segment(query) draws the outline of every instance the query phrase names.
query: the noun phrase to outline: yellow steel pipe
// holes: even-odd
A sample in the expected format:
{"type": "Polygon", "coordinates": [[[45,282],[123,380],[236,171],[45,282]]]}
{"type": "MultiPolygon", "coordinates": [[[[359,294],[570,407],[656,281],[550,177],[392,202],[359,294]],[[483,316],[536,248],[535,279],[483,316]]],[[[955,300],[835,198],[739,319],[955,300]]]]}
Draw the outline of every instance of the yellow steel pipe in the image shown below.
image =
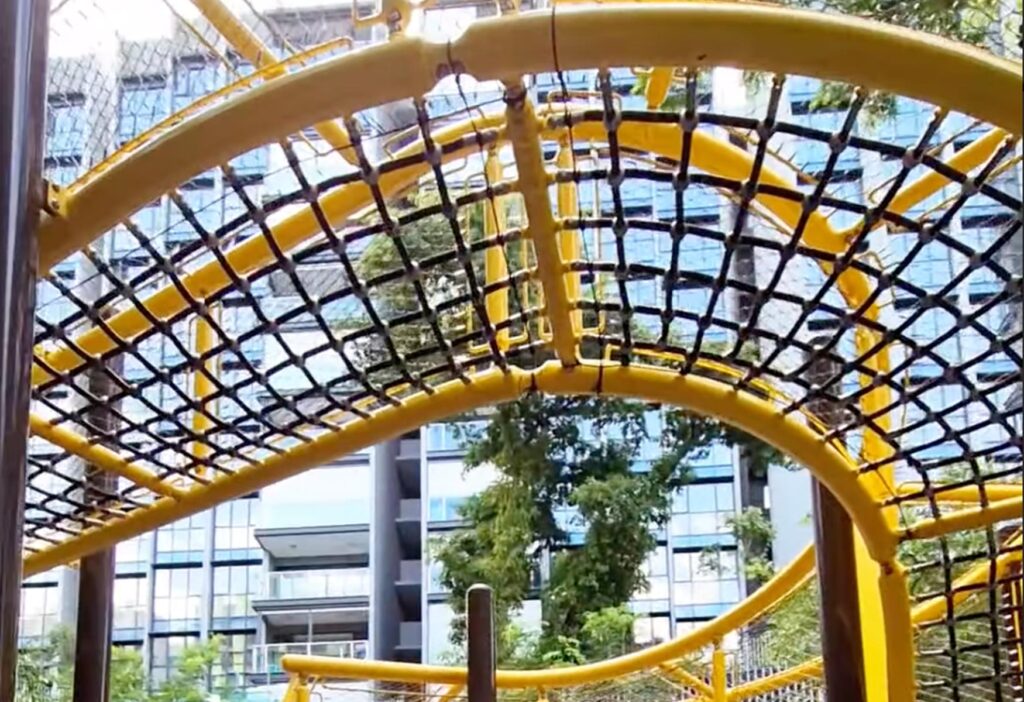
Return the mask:
{"type": "MultiPolygon", "coordinates": [[[[784,671],[730,689],[729,699],[738,701],[747,698],[766,694],[809,678],[820,678],[823,672],[823,662],[820,656],[784,671]]],[[[992,570],[991,564],[986,562],[977,565],[956,579],[952,586],[954,606],[958,606],[972,594],[970,586],[988,581],[992,570]]],[[[930,622],[945,616],[947,604],[946,595],[939,595],[914,606],[911,611],[911,620],[915,626],[930,622]]],[[[999,555],[996,560],[996,578],[1002,578],[1012,565],[1022,560],[1020,532],[1006,543],[1006,548],[1013,549],[999,555]]]]}
{"type": "MultiPolygon", "coordinates": [[[[560,257],[567,269],[564,275],[567,297],[572,310],[570,314],[574,334],[579,334],[583,327],[583,313],[578,307],[582,295],[581,276],[579,272],[568,270],[568,265],[582,260],[582,238],[579,228],[559,226],[558,242],[560,257]]],[[[558,182],[556,200],[559,219],[563,221],[576,219],[579,215],[579,205],[577,187],[574,181],[558,182]]],[[[572,143],[566,135],[560,141],[556,157],[556,165],[559,170],[572,171],[574,167],[574,159],[572,151],[572,143]]]]}
{"type": "MultiPolygon", "coordinates": [[[[748,623],[803,584],[813,569],[813,550],[809,547],[754,594],[711,622],[672,641],[663,643],[638,652],[603,662],[570,668],[536,671],[497,671],[497,683],[500,688],[555,688],[603,681],[672,662],[684,655],[705,646],[748,623]]],[[[399,682],[421,681],[452,684],[465,680],[465,669],[442,667],[298,656],[286,656],[281,663],[288,672],[327,677],[366,678],[399,682]]]]}
{"type": "MultiPolygon", "coordinates": [[[[984,562],[975,566],[961,576],[953,583],[952,597],[954,608],[976,592],[971,590],[972,586],[988,582],[993,570],[992,563],[984,562]]],[[[946,616],[947,608],[947,595],[938,595],[913,607],[913,620],[916,625],[936,620],[946,616]]],[[[1020,532],[1016,536],[1008,541],[1004,547],[1008,550],[998,555],[995,560],[995,576],[997,580],[1003,577],[1012,565],[1022,561],[1021,547],[1022,543],[1020,532]]]]}
{"type": "Polygon", "coordinates": [[[660,671],[665,675],[671,678],[676,682],[691,689],[707,698],[713,698],[714,692],[709,684],[699,677],[687,671],[679,665],[666,663],[658,666],[660,671]]]}
{"type": "MultiPolygon", "coordinates": [[[[204,436],[213,426],[214,422],[210,415],[211,410],[206,399],[215,392],[214,378],[216,373],[217,363],[215,359],[211,358],[205,361],[193,373],[193,398],[199,402],[199,410],[193,412],[192,429],[199,436],[204,436]]],[[[199,359],[213,349],[215,344],[215,337],[212,326],[204,317],[196,317],[194,325],[194,355],[199,359]]],[[[198,462],[213,453],[211,446],[202,440],[193,441],[191,454],[198,462]]],[[[204,475],[205,469],[198,465],[196,471],[198,475],[204,475]]]]}
{"type": "MultiPolygon", "coordinates": [[[[701,130],[693,134],[692,160],[694,167],[728,178],[743,179],[751,171],[752,155],[701,130]]],[[[674,125],[652,125],[629,123],[620,126],[618,133],[621,144],[672,158],[679,154],[682,136],[674,125]]],[[[325,194],[319,201],[325,215],[335,226],[372,203],[372,192],[363,182],[354,182],[325,194]]],[[[269,227],[281,251],[291,251],[321,231],[311,209],[304,208],[269,227]]],[[[180,277],[182,285],[195,298],[203,300],[220,292],[231,284],[231,278],[217,261],[211,261],[180,277]]],[[[274,260],[274,253],[262,237],[254,237],[226,251],[224,256],[236,274],[245,275],[274,260]]],[[[809,217],[803,239],[807,245],[828,253],[840,253],[845,244],[820,213],[816,212],[809,217]]],[[[167,319],[187,308],[187,302],[175,285],[169,284],[141,301],[146,309],[159,319],[167,319]]],[[[501,114],[490,114],[440,130],[433,136],[438,145],[449,143],[476,130],[500,129],[504,123],[501,114]]],[[[151,328],[148,318],[138,309],[128,308],[107,319],[107,326],[122,339],[129,340],[151,328]]],[[[429,163],[422,162],[381,176],[379,186],[384,196],[389,197],[415,184],[430,168],[429,163]]],[[[93,357],[111,350],[117,345],[102,328],[94,328],[74,338],[74,345],[93,357]]],[[[801,208],[799,204],[780,198],[758,194],[756,201],[792,227],[800,220],[801,208]]],[[[66,372],[86,362],[68,346],[60,346],[52,350],[35,349],[48,366],[66,372]]],[[[840,276],[839,287],[855,307],[855,301],[865,299],[870,289],[864,274],[848,269],[840,276]]],[[[573,126],[573,138],[582,141],[601,141],[607,138],[602,124],[582,123],[573,126]]],[[[761,182],[787,188],[788,182],[769,168],[762,168],[761,182]]],[[[423,142],[416,142],[395,154],[396,160],[423,152],[423,142]]],[[[39,364],[33,366],[32,381],[36,386],[51,377],[39,364]]],[[[447,153],[446,161],[461,159],[475,148],[470,146],[447,153]]],[[[550,127],[541,132],[546,139],[559,139],[565,131],[550,127]]],[[[547,110],[547,116],[563,113],[547,110]]]]}
{"type": "Polygon", "coordinates": [[[546,315],[550,324],[552,349],[564,366],[577,364],[577,330],[573,329],[565,267],[559,248],[559,227],[552,214],[552,206],[548,192],[548,177],[545,171],[537,116],[524,86],[519,82],[508,86],[510,96],[505,114],[507,135],[511,143],[518,173],[518,188],[522,196],[527,219],[526,236],[532,244],[536,258],[537,276],[543,292],[546,315]]]}
{"type": "MultiPolygon", "coordinates": [[[[509,273],[506,252],[503,244],[498,241],[498,237],[506,232],[507,226],[504,200],[502,196],[496,195],[484,201],[484,231],[485,239],[495,242],[485,250],[484,262],[485,272],[485,284],[492,285],[509,279],[509,273]]],[[[509,314],[509,286],[503,286],[492,291],[486,296],[485,305],[490,324],[496,326],[508,320],[509,314]]],[[[485,163],[485,177],[488,185],[493,188],[503,180],[503,168],[497,149],[492,147],[488,153],[485,163]]],[[[510,346],[510,329],[504,328],[496,331],[496,343],[501,351],[507,351],[510,346]]]]}
{"type": "MultiPolygon", "coordinates": [[[[270,48],[251,30],[220,0],[192,0],[194,5],[235,50],[258,69],[269,68],[272,75],[284,76],[287,72],[283,66],[276,72],[273,67],[280,62],[270,48]]],[[[354,164],[356,161],[350,149],[351,141],[345,129],[334,120],[316,123],[314,127],[318,134],[347,161],[354,164]]]]}
{"type": "MultiPolygon", "coordinates": [[[[999,501],[1021,497],[1024,492],[1024,483],[985,483],[981,486],[974,484],[966,485],[954,488],[946,488],[940,483],[934,483],[927,487],[922,483],[912,483],[900,483],[896,488],[896,493],[901,496],[914,495],[921,495],[929,491],[936,502],[941,503],[953,503],[972,504],[980,502],[982,491],[988,501],[999,501]]],[[[927,501],[928,497],[924,496],[919,501],[927,501]]]]}
{"type": "Polygon", "coordinates": [[[684,4],[614,6],[570,8],[553,16],[547,11],[476,22],[457,40],[441,45],[410,37],[351,53],[267,83],[180,126],[93,179],[69,198],[64,216],[44,218],[40,230],[40,271],[44,271],[179,183],[247,151],[333,117],[427,92],[436,80],[438,66],[460,65],[480,80],[504,79],[513,71],[518,74],[611,65],[693,65],[693,56],[701,56],[701,65],[731,65],[774,72],[817,76],[905,95],[976,116],[1019,136],[1024,112],[1016,96],[1023,88],[1018,64],[928,35],[853,18],[770,6],[695,2],[684,4]],[[558,30],[558,62],[551,49],[552,30],[558,30]],[[323,85],[345,85],[346,90],[324,90],[323,85]]]}
{"type": "Polygon", "coordinates": [[[818,657],[801,664],[790,668],[784,671],[738,685],[728,691],[728,701],[734,702],[771,693],[782,688],[797,684],[806,680],[820,678],[824,670],[822,658],[818,657]]]}
{"type": "MultiPolygon", "coordinates": [[[[962,173],[967,173],[986,162],[1005,141],[1013,138],[1006,131],[997,128],[991,130],[951,156],[945,165],[962,173]]],[[[949,178],[936,171],[930,169],[927,173],[905,186],[895,195],[887,208],[888,213],[904,214],[917,204],[931,196],[950,183],[949,178]]],[[[843,236],[848,242],[858,235],[863,226],[863,220],[844,230],[843,236]]],[[[879,220],[873,228],[882,227],[883,221],[879,220]]]]}
{"type": "Polygon", "coordinates": [[[725,653],[721,647],[721,641],[716,641],[712,656],[712,687],[713,693],[712,698],[713,702],[727,702],[727,673],[726,668],[725,653]]]}
{"type": "MultiPolygon", "coordinates": [[[[534,385],[540,390],[560,394],[592,393],[603,376],[604,391],[674,404],[714,416],[760,436],[808,467],[836,493],[854,492],[841,500],[850,505],[855,523],[862,523],[880,555],[894,548],[887,533],[853,475],[855,471],[837,450],[826,444],[797,417],[782,416],[770,403],[711,379],[696,377],[683,378],[668,369],[612,366],[601,369],[600,364],[585,363],[569,371],[548,363],[533,374],[513,368],[506,375],[494,368],[472,375],[473,382],[450,381],[431,394],[417,393],[401,401],[400,406],[384,408],[365,420],[353,421],[309,443],[295,446],[256,465],[242,467],[231,475],[218,476],[207,485],[192,486],[178,501],[163,499],[120,520],[29,555],[25,561],[26,576],[38,573],[243,495],[421,425],[481,407],[515,399],[534,385]]],[[[720,636],[734,628],[738,618],[756,616],[760,605],[771,601],[764,587],[720,620],[720,636]]],[[[814,556],[807,552],[783,571],[798,579],[814,556]]]]}
{"type": "Polygon", "coordinates": [[[56,425],[31,412],[29,422],[31,433],[101,469],[120,476],[157,494],[176,500],[180,499],[185,495],[185,491],[162,480],[157,475],[142,467],[129,462],[113,451],[99,444],[90,441],[81,435],[62,426],[56,425]]]}
{"type": "Polygon", "coordinates": [[[1024,512],[1024,499],[1018,492],[1017,496],[992,502],[985,506],[978,506],[923,520],[901,531],[901,540],[909,540],[933,538],[954,532],[976,529],[1004,521],[1019,520],[1024,512]]]}
{"type": "Polygon", "coordinates": [[[644,91],[647,108],[649,110],[656,110],[661,108],[670,90],[672,84],[674,72],[674,68],[670,66],[662,66],[658,67],[652,67],[647,74],[647,83],[644,91]]]}

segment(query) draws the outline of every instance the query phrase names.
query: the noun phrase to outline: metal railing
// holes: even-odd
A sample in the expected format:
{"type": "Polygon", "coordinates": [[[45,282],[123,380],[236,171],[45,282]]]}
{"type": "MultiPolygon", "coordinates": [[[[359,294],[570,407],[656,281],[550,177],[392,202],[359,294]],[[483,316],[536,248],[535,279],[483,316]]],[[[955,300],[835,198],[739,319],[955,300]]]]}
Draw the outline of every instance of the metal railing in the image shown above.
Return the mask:
{"type": "Polygon", "coordinates": [[[275,675],[285,673],[280,662],[285,655],[306,655],[365,660],[368,656],[369,642],[364,640],[350,640],[346,641],[312,642],[297,642],[265,644],[255,646],[250,649],[248,675],[267,676],[268,679],[275,675]]]}
{"type": "Polygon", "coordinates": [[[265,599],[285,600],[290,599],[331,598],[368,596],[370,588],[370,577],[368,568],[341,568],[339,569],[327,569],[273,572],[269,574],[263,595],[265,599]]]}

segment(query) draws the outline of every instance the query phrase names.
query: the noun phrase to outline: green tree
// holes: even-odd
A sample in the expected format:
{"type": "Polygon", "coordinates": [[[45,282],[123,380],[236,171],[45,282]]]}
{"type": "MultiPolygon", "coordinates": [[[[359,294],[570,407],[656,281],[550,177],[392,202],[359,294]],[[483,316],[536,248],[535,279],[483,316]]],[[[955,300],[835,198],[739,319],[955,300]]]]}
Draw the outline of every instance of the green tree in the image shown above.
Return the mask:
{"type": "MultiPolygon", "coordinates": [[[[1004,0],[775,0],[781,5],[843,14],[870,19],[888,24],[933,34],[987,49],[1001,55],[1021,56],[1022,11],[1020,1],[1012,10],[1004,0]]],[[[809,106],[813,109],[843,109],[849,105],[853,97],[854,86],[824,80],[809,106]]],[[[893,114],[896,106],[894,96],[876,92],[866,96],[862,113],[869,125],[876,124],[893,114]]],[[[661,108],[676,112],[685,106],[684,90],[678,83],[673,87],[661,108]]],[[[766,74],[752,72],[747,74],[748,85],[755,90],[765,87],[766,74]]],[[[698,92],[709,89],[709,74],[705,71],[698,74],[698,92]]],[[[644,93],[648,76],[641,75],[634,89],[636,93],[644,93]]]]}
{"type": "MultiPolygon", "coordinates": [[[[434,544],[432,556],[442,564],[442,583],[450,593],[449,601],[458,616],[463,612],[465,592],[473,583],[482,582],[494,587],[497,622],[504,627],[538,583],[536,577],[550,553],[550,574],[541,591],[544,626],[539,640],[542,652],[565,652],[567,641],[580,642],[582,656],[590,658],[585,630],[594,613],[616,611],[647,585],[642,566],[657,544],[651,528],[664,526],[671,515],[671,494],[692,479],[691,462],[702,457],[713,443],[758,443],[714,421],[633,401],[600,397],[565,398],[530,395],[497,408],[482,432],[468,438],[467,471],[487,464],[498,471],[493,485],[467,501],[461,512],[467,527],[434,544]],[[635,470],[644,451],[654,446],[658,451],[645,470],[635,470]],[[660,411],[664,419],[657,436],[651,436],[651,414],[660,411]]],[[[452,641],[462,642],[461,618],[456,617],[452,641]]],[[[771,454],[758,450],[756,454],[771,461],[771,454]]]]}
{"type": "MultiPolygon", "coordinates": [[[[19,652],[17,669],[16,698],[19,702],[66,702],[71,699],[73,681],[74,635],[70,629],[58,626],[41,643],[26,647],[19,652]]],[[[133,649],[117,646],[113,646],[111,653],[110,684],[110,702],[142,702],[145,698],[145,680],[141,655],[133,649]]]]}
{"type": "MultiPolygon", "coordinates": [[[[207,681],[212,667],[220,658],[224,640],[218,636],[214,636],[206,641],[190,646],[183,651],[177,662],[174,670],[169,677],[151,697],[152,702],[206,702],[210,696],[207,690],[207,681]]],[[[225,697],[230,695],[231,690],[219,690],[220,696],[225,697]]]]}
{"type": "MultiPolygon", "coordinates": [[[[186,649],[168,680],[152,693],[147,692],[148,687],[141,654],[135,649],[118,646],[112,647],[110,673],[110,702],[205,702],[211,698],[207,688],[207,679],[211,666],[218,660],[223,645],[220,637],[213,637],[208,641],[186,649]]],[[[39,644],[26,647],[18,653],[16,699],[20,702],[69,702],[72,696],[74,661],[74,636],[71,630],[61,627],[54,630],[39,644]]],[[[217,690],[222,699],[229,699],[232,689],[217,690]]]]}

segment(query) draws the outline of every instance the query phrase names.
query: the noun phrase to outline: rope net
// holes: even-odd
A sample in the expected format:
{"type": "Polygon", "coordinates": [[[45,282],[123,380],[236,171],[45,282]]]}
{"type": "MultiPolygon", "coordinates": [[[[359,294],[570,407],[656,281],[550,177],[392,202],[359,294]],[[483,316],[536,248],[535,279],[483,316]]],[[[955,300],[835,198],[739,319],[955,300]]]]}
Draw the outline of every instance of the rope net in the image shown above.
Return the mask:
{"type": "MultiPolygon", "coordinates": [[[[535,377],[557,359],[608,368],[646,368],[723,384],[809,426],[847,461],[898,526],[915,598],[948,603],[917,632],[921,699],[1007,699],[1019,680],[1019,575],[992,565],[1021,545],[1005,532],[1019,527],[1021,462],[1021,168],[1019,143],[1003,131],[951,110],[854,86],[829,84],[827,97],[813,78],[709,67],[557,69],[558,37],[552,33],[556,70],[498,82],[477,81],[450,62],[433,91],[385,101],[235,153],[228,161],[185,179],[67,258],[44,262],[36,309],[32,422],[24,544],[28,572],[53,565],[261,487],[277,467],[327,444],[421,400],[495,373],[535,377]],[[964,571],[987,564],[965,598],[953,586],[964,571]]],[[[370,39],[373,30],[345,15],[288,11],[240,15],[242,26],[276,52],[256,61],[192,6],[160,5],[175,32],[141,43],[126,37],[100,0],[69,0],[53,10],[54,37],[107,21],[108,34],[84,34],[77,58],[52,58],[49,151],[79,150],[47,161],[50,180],[66,184],[69,202],[175,133],[202,129],[204,117],[244,106],[246,97],[370,39]],[[171,98],[179,81],[206,80],[182,105],[146,102],[171,98]],[[120,62],[99,72],[93,62],[117,54],[120,62]]],[[[739,635],[730,685],[774,674],[818,655],[812,635],[806,651],[775,652],[753,623],[739,635]]],[[[650,699],[689,699],[660,672],[643,671],[561,699],[633,699],[630,685],[651,685],[650,699]]],[[[788,692],[813,699],[820,685],[810,673],[788,692]]]]}

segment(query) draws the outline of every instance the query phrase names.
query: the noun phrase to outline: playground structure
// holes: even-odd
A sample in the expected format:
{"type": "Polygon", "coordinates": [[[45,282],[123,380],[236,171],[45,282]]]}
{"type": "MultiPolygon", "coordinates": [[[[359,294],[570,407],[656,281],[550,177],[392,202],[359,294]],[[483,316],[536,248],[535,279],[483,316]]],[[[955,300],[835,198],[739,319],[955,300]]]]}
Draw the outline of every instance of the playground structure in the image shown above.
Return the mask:
{"type": "MultiPolygon", "coordinates": [[[[357,20],[387,34],[379,44],[350,49],[354,36],[276,57],[247,20],[217,0],[193,1],[206,26],[256,70],[150,128],[61,188],[50,186],[38,228],[38,272],[75,311],[59,323],[37,315],[32,348],[29,432],[58,455],[45,465],[30,463],[23,527],[24,577],[65,564],[411,429],[536,392],[636,397],[718,419],[768,442],[811,472],[849,518],[866,700],[1014,700],[1021,689],[1021,405],[1021,196],[992,184],[1001,174],[1020,172],[1022,66],[1014,59],[870,21],[743,2],[567,3],[529,10],[505,4],[446,43],[420,37],[423,7],[386,0],[378,16],[357,20]],[[843,127],[833,133],[795,124],[779,112],[781,90],[790,76],[808,76],[851,87],[843,127]],[[864,136],[855,128],[878,94],[905,96],[935,106],[934,117],[909,144],[864,136]],[[273,142],[286,154],[291,193],[261,202],[229,163],[252,149],[273,142]],[[218,168],[240,205],[235,218],[212,231],[179,195],[183,183],[218,168]],[[248,367],[240,349],[249,338],[280,337],[280,327],[301,317],[323,340],[268,369],[248,367]],[[842,194],[839,161],[850,152],[893,166],[865,201],[842,194]],[[139,210],[167,194],[188,233],[171,254],[154,245],[163,235],[133,221],[139,210]],[[728,106],[701,104],[701,79],[720,67],[759,87],[760,98],[728,106]],[[687,192],[713,189],[733,202],[732,226],[721,232],[687,219],[687,192]],[[636,215],[622,203],[630,182],[666,184],[676,194],[670,218],[636,215]],[[91,244],[117,227],[150,262],[136,270],[117,270],[91,244]],[[924,290],[902,274],[936,247],[953,252],[948,280],[924,290]],[[354,253],[379,237],[394,243],[394,268],[363,279],[354,253]],[[320,180],[300,135],[312,128],[330,145],[342,173],[320,180]],[[646,109],[623,109],[611,68],[642,73],[646,109]],[[101,286],[68,285],[48,272],[71,255],[88,259],[101,286]],[[964,240],[951,222],[979,202],[994,234],[982,243],[964,240]],[[829,154],[822,171],[804,174],[784,154],[795,143],[816,143],[829,154]],[[272,276],[292,287],[295,305],[275,307],[252,293],[253,282],[272,276]],[[697,244],[721,247],[721,268],[711,273],[688,268],[686,249],[697,244]],[[416,258],[406,237],[426,224],[445,230],[442,247],[416,258]],[[239,338],[224,331],[220,314],[230,306],[251,309],[259,323],[239,338]],[[671,254],[668,267],[645,262],[627,241],[641,231],[671,254]],[[180,348],[181,363],[162,369],[146,360],[146,342],[159,338],[180,348]],[[965,333],[977,339],[975,356],[951,365],[940,348],[965,333]],[[309,292],[309,267],[328,266],[342,281],[324,295],[309,292]],[[283,395],[273,378],[288,371],[306,379],[301,393],[283,395]],[[961,399],[944,407],[924,397],[939,385],[957,387],[961,399]],[[593,90],[570,90],[567,73],[597,69],[593,90]],[[928,314],[939,318],[934,339],[923,342],[909,331],[928,314]],[[965,144],[936,138],[946,120],[962,120],[965,144]],[[427,99],[439,80],[454,86],[448,110],[427,99]],[[980,302],[960,299],[975,279],[995,284],[980,302]],[[594,201],[597,181],[613,190],[611,216],[594,201]],[[408,116],[401,129],[375,128],[384,113],[408,116]],[[697,308],[676,293],[695,288],[706,292],[697,308]],[[542,101],[530,89],[542,76],[554,76],[542,101]],[[758,263],[753,278],[735,264],[740,259],[758,263]],[[938,443],[955,446],[955,455],[933,456],[938,443]],[[914,578],[942,586],[912,590],[914,578]],[[260,403],[238,400],[255,389],[260,403]],[[824,337],[809,329],[824,318],[824,337]],[[129,377],[125,360],[143,368],[129,377]]],[[[771,615],[813,585],[815,553],[810,549],[735,609],[681,638],[607,662],[546,671],[498,671],[502,700],[738,700],[820,694],[829,659],[811,645],[803,661],[744,680],[731,667],[745,650],[731,645],[770,626],[771,615]]],[[[462,698],[464,669],[289,656],[287,702],[305,702],[313,692],[345,699],[462,698]]]]}

